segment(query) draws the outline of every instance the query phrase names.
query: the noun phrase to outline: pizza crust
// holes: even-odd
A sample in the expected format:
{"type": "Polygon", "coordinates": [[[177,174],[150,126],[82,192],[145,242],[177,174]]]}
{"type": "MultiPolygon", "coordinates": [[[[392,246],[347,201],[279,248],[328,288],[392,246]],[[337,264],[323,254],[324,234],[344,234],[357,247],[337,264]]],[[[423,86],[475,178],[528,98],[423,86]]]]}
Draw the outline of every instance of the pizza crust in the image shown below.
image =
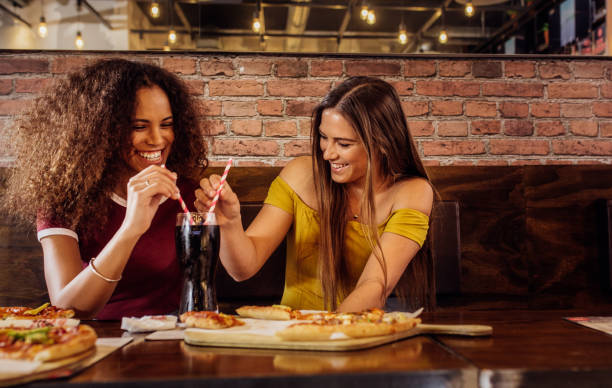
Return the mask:
{"type": "Polygon", "coordinates": [[[79,325],[78,335],[77,335],[66,342],[52,345],[51,346],[36,353],[33,358],[36,361],[46,362],[55,360],[78,354],[94,347],[97,339],[97,335],[93,328],[87,325],[79,325]]]}
{"type": "Polygon", "coordinates": [[[329,340],[332,334],[339,331],[337,325],[323,325],[315,323],[298,323],[276,332],[276,336],[277,336],[286,341],[320,341],[329,340]]]}
{"type": "Polygon", "coordinates": [[[235,310],[241,317],[258,319],[273,320],[289,320],[292,318],[291,313],[291,308],[284,306],[243,306],[235,310]]]}

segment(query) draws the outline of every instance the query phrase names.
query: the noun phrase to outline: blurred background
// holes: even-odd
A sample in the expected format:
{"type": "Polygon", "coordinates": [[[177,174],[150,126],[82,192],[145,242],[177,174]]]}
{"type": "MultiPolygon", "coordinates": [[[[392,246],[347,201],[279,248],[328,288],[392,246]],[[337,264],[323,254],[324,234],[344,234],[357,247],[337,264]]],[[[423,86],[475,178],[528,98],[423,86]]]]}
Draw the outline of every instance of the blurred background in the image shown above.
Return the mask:
{"type": "Polygon", "coordinates": [[[610,34],[606,29],[607,10],[612,6],[612,0],[395,0],[122,0],[0,0],[0,49],[85,50],[184,50],[195,51],[256,52],[409,54],[425,53],[563,54],[582,55],[610,55],[610,34]]]}

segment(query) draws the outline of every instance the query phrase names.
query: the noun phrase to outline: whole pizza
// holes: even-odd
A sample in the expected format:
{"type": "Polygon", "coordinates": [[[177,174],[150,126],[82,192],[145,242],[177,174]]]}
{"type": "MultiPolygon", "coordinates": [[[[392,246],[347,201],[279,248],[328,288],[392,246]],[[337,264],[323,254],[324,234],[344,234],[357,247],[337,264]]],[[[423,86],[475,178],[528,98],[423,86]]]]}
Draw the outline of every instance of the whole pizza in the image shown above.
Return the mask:
{"type": "Polygon", "coordinates": [[[356,338],[371,337],[389,335],[410,330],[420,323],[420,318],[413,318],[401,312],[386,313],[379,309],[371,309],[366,311],[355,313],[323,313],[311,315],[312,321],[295,323],[277,332],[277,336],[284,340],[291,341],[320,341],[343,337],[356,338]]]}

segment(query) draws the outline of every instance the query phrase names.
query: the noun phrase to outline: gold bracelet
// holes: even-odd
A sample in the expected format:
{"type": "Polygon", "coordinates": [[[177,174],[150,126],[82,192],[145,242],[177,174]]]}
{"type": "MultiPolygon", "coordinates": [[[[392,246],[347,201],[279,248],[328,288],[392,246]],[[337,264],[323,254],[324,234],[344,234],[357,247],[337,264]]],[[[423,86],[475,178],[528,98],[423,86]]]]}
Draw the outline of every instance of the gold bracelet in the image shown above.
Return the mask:
{"type": "Polygon", "coordinates": [[[108,282],[111,283],[119,282],[120,281],[122,277],[121,276],[117,279],[112,279],[105,276],[98,272],[94,265],[95,256],[94,258],[91,258],[89,264],[90,264],[89,267],[95,275],[108,282]]]}

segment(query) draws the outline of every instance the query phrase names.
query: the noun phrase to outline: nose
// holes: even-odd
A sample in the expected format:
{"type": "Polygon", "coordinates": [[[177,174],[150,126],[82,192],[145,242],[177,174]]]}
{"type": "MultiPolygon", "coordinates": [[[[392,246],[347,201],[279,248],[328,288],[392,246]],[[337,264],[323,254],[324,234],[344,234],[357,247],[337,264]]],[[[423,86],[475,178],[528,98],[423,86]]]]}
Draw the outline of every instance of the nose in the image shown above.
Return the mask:
{"type": "Polygon", "coordinates": [[[163,137],[161,133],[161,129],[159,125],[153,125],[148,132],[147,140],[150,145],[160,145],[163,141],[163,137]]]}
{"type": "Polygon", "coordinates": [[[334,146],[329,142],[328,141],[323,150],[323,159],[326,160],[332,160],[336,158],[337,157],[337,153],[334,146]]]}

